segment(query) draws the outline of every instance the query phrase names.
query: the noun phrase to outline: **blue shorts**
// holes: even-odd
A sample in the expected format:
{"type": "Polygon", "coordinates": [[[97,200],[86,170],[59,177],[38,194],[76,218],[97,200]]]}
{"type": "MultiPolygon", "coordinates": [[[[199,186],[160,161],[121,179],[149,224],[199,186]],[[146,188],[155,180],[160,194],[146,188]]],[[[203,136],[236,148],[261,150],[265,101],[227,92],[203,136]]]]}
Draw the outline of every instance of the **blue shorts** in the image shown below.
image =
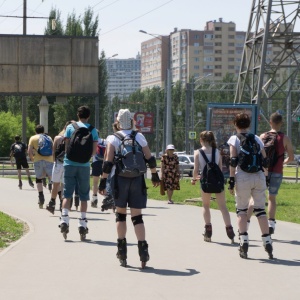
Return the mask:
{"type": "Polygon", "coordinates": [[[273,195],[276,196],[281,185],[283,177],[283,174],[270,172],[268,174],[268,178],[270,179],[270,183],[268,188],[269,194],[269,195],[273,195]]]}
{"type": "Polygon", "coordinates": [[[144,175],[132,178],[127,178],[119,176],[114,175],[111,179],[111,187],[116,206],[122,208],[126,208],[127,206],[131,208],[141,209],[146,208],[147,198],[146,186],[145,184],[144,175]]]}
{"type": "Polygon", "coordinates": [[[90,200],[90,167],[82,166],[75,166],[67,165],[65,166],[64,167],[64,198],[71,199],[75,190],[76,183],[78,183],[78,194],[80,198],[81,201],[86,201],[90,200]]]}

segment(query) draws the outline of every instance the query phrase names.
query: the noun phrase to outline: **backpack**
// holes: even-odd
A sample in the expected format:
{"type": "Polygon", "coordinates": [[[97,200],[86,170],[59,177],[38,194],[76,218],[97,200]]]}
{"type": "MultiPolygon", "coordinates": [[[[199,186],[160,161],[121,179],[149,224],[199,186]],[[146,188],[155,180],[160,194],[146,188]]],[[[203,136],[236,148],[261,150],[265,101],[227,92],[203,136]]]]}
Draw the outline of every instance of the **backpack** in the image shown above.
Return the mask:
{"type": "Polygon", "coordinates": [[[13,148],[13,156],[17,159],[22,157],[26,157],[25,154],[24,147],[27,147],[22,143],[14,143],[13,148]]]}
{"type": "Polygon", "coordinates": [[[119,176],[126,177],[130,178],[137,177],[145,173],[146,173],[147,169],[146,164],[144,159],[144,155],[142,151],[142,147],[136,142],[135,137],[138,132],[133,130],[130,134],[125,136],[120,132],[113,133],[121,142],[115,157],[116,160],[117,172],[119,176]]]}
{"type": "Polygon", "coordinates": [[[255,135],[250,133],[246,133],[248,134],[237,134],[237,136],[240,140],[240,151],[238,157],[238,164],[242,170],[248,173],[254,173],[258,172],[263,169],[262,168],[262,155],[260,150],[260,146],[255,139],[255,135]]]}
{"type": "Polygon", "coordinates": [[[61,142],[56,146],[55,153],[55,159],[62,163],[63,163],[64,158],[65,154],[65,139],[66,138],[62,137],[61,142]]]}
{"type": "Polygon", "coordinates": [[[66,155],[69,160],[80,163],[88,163],[93,153],[93,138],[92,133],[91,133],[94,128],[91,124],[88,128],[84,126],[80,128],[76,122],[72,123],[72,124],[75,130],[73,132],[68,145],[66,155]]]}
{"type": "Polygon", "coordinates": [[[45,134],[40,134],[39,136],[38,143],[38,147],[37,151],[39,155],[44,156],[50,156],[52,155],[52,151],[53,143],[50,137],[51,136],[49,136],[45,134]]]}
{"type": "Polygon", "coordinates": [[[106,141],[103,139],[101,139],[101,141],[97,143],[97,149],[96,154],[95,156],[96,160],[103,160],[104,158],[105,153],[106,149],[106,141]]]}
{"type": "Polygon", "coordinates": [[[216,164],[215,160],[215,156],[216,148],[212,148],[212,159],[210,163],[206,155],[202,149],[199,149],[200,154],[202,155],[206,163],[206,164],[201,175],[200,184],[201,182],[201,189],[206,193],[221,193],[224,189],[224,176],[218,164],[216,164]]]}
{"type": "Polygon", "coordinates": [[[277,151],[276,153],[276,149],[278,133],[270,131],[265,133],[263,139],[262,137],[262,141],[264,145],[264,149],[266,153],[266,157],[269,158],[269,167],[274,167],[277,162],[279,158],[280,157],[284,155],[278,155],[277,151]]]}

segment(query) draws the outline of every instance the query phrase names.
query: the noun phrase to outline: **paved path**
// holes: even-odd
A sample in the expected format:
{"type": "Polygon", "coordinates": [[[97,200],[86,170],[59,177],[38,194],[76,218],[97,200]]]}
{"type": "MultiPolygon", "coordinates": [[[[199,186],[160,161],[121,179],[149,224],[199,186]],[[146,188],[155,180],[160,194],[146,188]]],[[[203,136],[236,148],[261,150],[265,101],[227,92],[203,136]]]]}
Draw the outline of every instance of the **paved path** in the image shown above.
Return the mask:
{"type": "MultiPolygon", "coordinates": [[[[128,221],[128,268],[121,268],[115,256],[116,247],[115,216],[111,213],[101,213],[99,208],[90,208],[88,215],[90,231],[87,242],[80,242],[76,219],[79,213],[72,211],[68,238],[65,242],[57,227],[60,213],[56,211],[53,217],[45,209],[39,210],[37,203],[37,192],[24,183],[23,190],[17,190],[17,180],[1,178],[0,210],[26,221],[30,227],[30,232],[19,241],[0,253],[0,291],[1,299],[9,300],[38,299],[48,300],[105,299],[131,300],[142,299],[252,299],[300,299],[300,225],[283,222],[278,222],[274,242],[274,260],[269,260],[263,248],[257,223],[254,217],[249,232],[250,239],[249,260],[244,260],[239,257],[237,244],[231,245],[226,235],[220,212],[212,210],[213,240],[210,244],[203,241],[202,233],[204,227],[201,208],[187,205],[169,205],[164,202],[150,200],[144,217],[151,259],[146,270],[141,270],[133,227],[128,221]]],[[[232,218],[235,229],[236,218],[232,213],[232,218]]],[[[46,192],[47,203],[49,199],[49,192],[46,192]]]]}

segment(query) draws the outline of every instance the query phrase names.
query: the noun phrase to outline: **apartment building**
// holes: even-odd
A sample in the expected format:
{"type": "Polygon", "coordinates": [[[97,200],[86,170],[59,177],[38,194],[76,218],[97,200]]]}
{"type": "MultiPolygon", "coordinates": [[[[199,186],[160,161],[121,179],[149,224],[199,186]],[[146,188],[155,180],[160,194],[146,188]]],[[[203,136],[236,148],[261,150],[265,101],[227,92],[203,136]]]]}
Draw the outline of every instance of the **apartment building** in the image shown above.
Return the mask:
{"type": "Polygon", "coordinates": [[[141,88],[141,58],[139,54],[135,58],[121,59],[110,59],[106,61],[107,70],[108,74],[108,85],[107,89],[108,99],[112,99],[116,96],[122,99],[124,99],[137,90],[141,88]]]}
{"type": "Polygon", "coordinates": [[[209,76],[213,80],[220,80],[228,73],[237,77],[239,73],[246,32],[236,30],[236,26],[234,22],[224,22],[222,18],[217,21],[207,21],[204,30],[198,30],[184,29],[178,30],[176,27],[173,32],[168,36],[159,36],[143,42],[141,46],[141,88],[143,89],[157,85],[163,87],[166,79],[166,69],[169,63],[173,83],[179,80],[183,83],[189,82],[190,77],[199,78],[209,76]]]}

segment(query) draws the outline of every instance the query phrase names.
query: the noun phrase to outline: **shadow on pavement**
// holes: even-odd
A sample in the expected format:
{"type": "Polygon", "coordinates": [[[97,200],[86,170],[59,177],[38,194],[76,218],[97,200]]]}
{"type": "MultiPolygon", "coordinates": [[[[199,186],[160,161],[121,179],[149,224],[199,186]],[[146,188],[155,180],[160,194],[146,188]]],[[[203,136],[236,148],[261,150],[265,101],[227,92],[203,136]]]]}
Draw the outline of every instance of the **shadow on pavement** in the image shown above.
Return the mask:
{"type": "Polygon", "coordinates": [[[148,273],[160,275],[165,276],[191,276],[199,274],[201,272],[194,270],[196,269],[185,269],[189,272],[175,271],[177,270],[160,269],[156,269],[151,267],[147,267],[144,269],[133,267],[129,265],[127,265],[127,267],[129,270],[130,271],[139,271],[144,273],[148,273]]]}

